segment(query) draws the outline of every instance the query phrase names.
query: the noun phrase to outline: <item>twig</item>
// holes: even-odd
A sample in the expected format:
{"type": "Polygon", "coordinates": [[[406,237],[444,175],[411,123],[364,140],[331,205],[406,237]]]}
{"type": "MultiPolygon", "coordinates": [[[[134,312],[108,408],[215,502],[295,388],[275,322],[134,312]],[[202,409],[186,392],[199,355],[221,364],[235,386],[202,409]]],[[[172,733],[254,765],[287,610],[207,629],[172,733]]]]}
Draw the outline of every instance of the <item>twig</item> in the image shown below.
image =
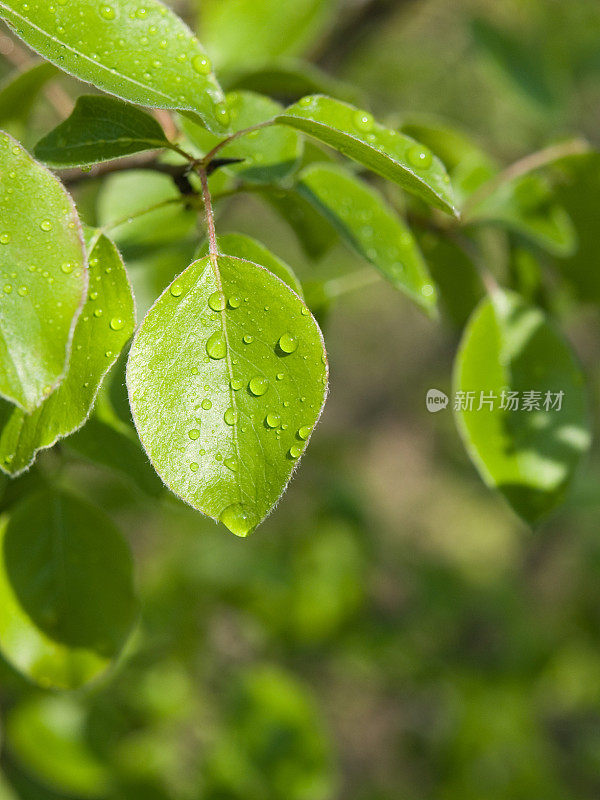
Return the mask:
{"type": "Polygon", "coordinates": [[[201,180],[203,198],[205,210],[207,227],[209,242],[209,253],[212,264],[216,274],[218,275],[218,266],[217,262],[218,250],[214,214],[208,183],[208,176],[205,167],[199,166],[197,170],[201,180]]]}
{"type": "Polygon", "coordinates": [[[109,174],[132,170],[147,170],[162,173],[172,177],[182,194],[191,194],[195,192],[188,179],[190,164],[172,165],[159,162],[156,153],[145,153],[133,157],[97,164],[89,171],[82,171],[79,167],[58,172],[59,176],[65,185],[72,186],[86,180],[102,177],[109,174]]]}
{"type": "Polygon", "coordinates": [[[274,124],[274,120],[269,120],[264,122],[238,131],[232,134],[220,142],[201,159],[200,162],[204,167],[208,167],[216,154],[222,149],[234,141],[250,133],[270,126],[274,124]]]}

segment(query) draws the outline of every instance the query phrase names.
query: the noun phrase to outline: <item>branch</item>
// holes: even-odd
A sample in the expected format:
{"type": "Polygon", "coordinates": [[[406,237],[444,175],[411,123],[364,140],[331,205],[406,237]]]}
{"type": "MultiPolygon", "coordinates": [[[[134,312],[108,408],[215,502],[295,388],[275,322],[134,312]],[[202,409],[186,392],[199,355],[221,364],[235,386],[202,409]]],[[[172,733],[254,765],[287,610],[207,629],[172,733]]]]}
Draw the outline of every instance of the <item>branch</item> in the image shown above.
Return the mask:
{"type": "Polygon", "coordinates": [[[133,170],[144,170],[153,171],[168,175],[172,178],[180,192],[185,195],[197,193],[189,181],[190,164],[172,165],[159,162],[156,153],[146,153],[136,156],[98,164],[88,171],[84,171],[78,168],[59,171],[59,176],[64,184],[68,186],[74,186],[84,181],[101,177],[114,173],[133,170]]]}

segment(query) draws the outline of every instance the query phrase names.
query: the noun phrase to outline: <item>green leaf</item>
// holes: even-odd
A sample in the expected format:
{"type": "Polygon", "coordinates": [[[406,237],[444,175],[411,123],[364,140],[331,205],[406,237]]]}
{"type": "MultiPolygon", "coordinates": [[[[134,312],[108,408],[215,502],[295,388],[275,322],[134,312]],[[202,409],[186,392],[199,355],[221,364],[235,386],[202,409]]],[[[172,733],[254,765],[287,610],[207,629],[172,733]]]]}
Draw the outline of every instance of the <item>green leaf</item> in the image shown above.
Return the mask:
{"type": "Polygon", "coordinates": [[[227,89],[247,90],[268,95],[286,103],[292,102],[310,94],[326,94],[348,102],[357,102],[360,94],[354,87],[330,75],[311,63],[289,58],[278,60],[265,65],[248,68],[229,76],[223,82],[227,89]]]}
{"type": "Polygon", "coordinates": [[[2,517],[0,524],[0,651],[13,666],[33,681],[44,687],[71,689],[80,687],[102,673],[120,652],[138,613],[134,592],[131,553],[120,532],[100,509],[67,494],[48,489],[30,496],[2,517]]]}
{"type": "Polygon", "coordinates": [[[553,255],[566,256],[572,254],[576,246],[576,237],[572,221],[563,206],[558,203],[548,181],[544,176],[532,173],[511,181],[502,182],[493,188],[492,192],[471,207],[465,222],[483,222],[496,224],[506,227],[538,245],[553,255]]]}
{"type": "Polygon", "coordinates": [[[11,709],[7,719],[7,747],[12,757],[40,782],[52,790],[85,800],[93,798],[104,798],[111,787],[111,779],[107,768],[94,752],[87,741],[86,713],[80,698],[71,694],[38,694],[27,698],[11,709]]]}
{"type": "Polygon", "coordinates": [[[39,141],[35,149],[36,158],[53,167],[87,166],[100,162],[122,157],[146,150],[168,147],[169,143],[159,123],[148,113],[112,97],[98,95],[80,96],[70,117],[39,141]]]}
{"type": "Polygon", "coordinates": [[[0,394],[29,412],[39,405],[58,384],[66,369],[74,326],[84,299],[87,283],[86,255],[79,220],[73,202],[58,180],[47,170],[31,158],[16,140],[0,131],[0,286],[2,290],[0,301],[0,394]]]}
{"type": "Polygon", "coordinates": [[[561,502],[578,463],[591,443],[583,375],[568,345],[537,308],[527,305],[518,295],[498,290],[476,309],[465,331],[455,363],[454,381],[455,401],[457,392],[473,392],[473,409],[456,410],[457,425],[470,456],[485,482],[502,493],[516,512],[529,523],[534,523],[561,502]],[[503,392],[519,392],[519,409],[515,410],[500,409],[503,392]],[[496,394],[493,410],[486,404],[479,410],[480,392],[496,394]],[[544,407],[547,391],[552,393],[550,400],[555,401],[557,393],[563,392],[560,409],[544,407]],[[529,392],[537,392],[538,409],[527,410],[526,397],[529,392]]]}
{"type": "Polygon", "coordinates": [[[386,202],[379,192],[339,166],[314,164],[303,170],[299,177],[298,190],[332,222],[345,240],[364,258],[376,267],[394,287],[404,292],[419,305],[429,310],[434,309],[436,304],[436,291],[418,246],[408,227],[386,202]]]}
{"type": "Polygon", "coordinates": [[[287,222],[294,232],[302,248],[311,259],[319,259],[329,250],[338,239],[336,231],[329,221],[320,213],[294,188],[278,188],[274,190],[267,190],[261,193],[261,199],[271,207],[287,222]]]}
{"type": "Polygon", "coordinates": [[[262,64],[282,55],[296,55],[302,53],[332,18],[335,11],[335,4],[328,0],[286,0],[285,4],[278,0],[203,0],[201,4],[201,32],[209,51],[214,57],[220,68],[229,69],[233,67],[262,64]]]}
{"type": "MultiPolygon", "coordinates": [[[[303,297],[301,284],[290,266],[269,250],[261,243],[252,237],[238,233],[231,233],[218,236],[218,245],[220,253],[255,263],[267,269],[287,285],[301,297],[303,297]]],[[[202,258],[208,254],[208,242],[205,242],[197,256],[202,258]]]]}
{"type": "MultiPolygon", "coordinates": [[[[265,183],[276,182],[287,176],[299,163],[302,153],[302,142],[297,133],[281,126],[270,126],[264,129],[252,132],[223,147],[219,152],[219,158],[243,159],[243,163],[231,165],[226,169],[250,182],[265,183]]],[[[282,111],[282,106],[270,98],[248,91],[227,93],[226,102],[230,117],[232,131],[237,132],[273,119],[282,111]]],[[[205,155],[223,139],[192,123],[184,120],[183,127],[191,142],[205,155]]]]}
{"type": "Polygon", "coordinates": [[[88,0],[71,0],[49,4],[44,0],[32,0],[25,4],[18,0],[0,0],[0,14],[31,48],[66,72],[107,92],[139,105],[187,112],[215,132],[221,132],[229,124],[222,93],[204,49],[182,20],[158,0],[144,0],[143,5],[133,0],[111,0],[91,4],[88,0]]]}
{"type": "Polygon", "coordinates": [[[40,91],[58,72],[55,66],[46,62],[34,63],[34,64],[15,74],[10,75],[0,88],[0,125],[6,127],[17,122],[25,122],[29,116],[33,105],[40,91]]]}
{"type": "Polygon", "coordinates": [[[141,325],[132,346],[126,374],[133,417],[142,442],[158,474],[175,494],[213,519],[220,520],[237,535],[245,536],[268,514],[284,490],[322,410],[327,388],[327,361],[320,329],[299,297],[271,273],[256,264],[226,255],[197,261],[185,270],[158,300],[141,325]]]}
{"type": "Polygon", "coordinates": [[[74,332],[71,356],[67,372],[59,387],[37,408],[29,414],[5,401],[0,401],[0,469],[12,475],[16,475],[28,468],[39,450],[50,447],[59,439],[67,436],[85,423],[92,407],[100,383],[133,333],[135,322],[133,296],[122,261],[113,243],[98,232],[90,231],[87,236],[90,249],[89,267],[90,285],[89,295],[74,332]]]}
{"type": "Polygon", "coordinates": [[[440,160],[432,154],[430,150],[409,137],[396,131],[386,128],[374,120],[371,114],[353,106],[322,95],[314,95],[303,98],[277,117],[278,121],[296,128],[314,137],[386,178],[393,181],[430,204],[452,214],[457,214],[449,178],[440,160]]]}

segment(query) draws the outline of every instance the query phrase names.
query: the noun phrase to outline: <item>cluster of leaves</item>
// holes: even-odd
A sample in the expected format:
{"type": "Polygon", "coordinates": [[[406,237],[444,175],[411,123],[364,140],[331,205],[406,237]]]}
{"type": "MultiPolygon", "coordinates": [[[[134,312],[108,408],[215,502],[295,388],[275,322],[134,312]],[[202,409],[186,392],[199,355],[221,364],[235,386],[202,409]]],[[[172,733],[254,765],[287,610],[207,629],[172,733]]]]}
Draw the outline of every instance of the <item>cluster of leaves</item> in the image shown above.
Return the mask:
{"type": "MultiPolygon", "coordinates": [[[[304,72],[287,64],[268,70],[252,51],[237,58],[236,26],[219,3],[210,4],[206,32],[228,93],[222,91],[206,51],[184,23],[158,0],[115,0],[105,3],[0,0],[0,14],[19,37],[46,60],[11,78],[0,94],[5,121],[15,123],[14,96],[21,96],[20,113],[26,114],[57,67],[103,92],[79,97],[71,114],[37,143],[32,157],[8,131],[0,135],[0,318],[1,470],[14,479],[29,469],[39,452],[61,440],[76,452],[119,470],[139,473],[147,491],[160,493],[137,442],[170,492],[240,536],[246,536],[269,514],[287,485],[320,416],[327,394],[328,362],[319,325],[340,286],[302,284],[290,267],[261,243],[240,234],[217,236],[214,214],[239,194],[254,193],[290,223],[306,253],[317,262],[339,238],[433,319],[441,312],[464,331],[455,366],[455,391],[467,394],[538,391],[564,394],[561,411],[465,407],[457,412],[459,430],[484,481],[500,490],[522,518],[533,524],[560,503],[590,439],[583,375],[569,346],[550,321],[540,264],[545,257],[566,265],[585,257],[586,218],[576,211],[579,182],[599,179],[600,158],[583,142],[569,140],[503,170],[461,133],[415,119],[393,128],[345,99],[349,93],[314,69],[304,72]],[[181,258],[176,277],[137,304],[150,305],[129,348],[135,322],[133,291],[115,240],[124,248],[181,258]],[[86,227],[66,188],[119,171],[118,202],[107,181],[103,225],[86,227]],[[496,246],[498,232],[508,250],[509,276],[504,289],[486,267],[486,248],[496,246]],[[103,390],[100,384],[123,352],[130,412],[119,398],[119,371],[103,390]],[[134,236],[136,221],[156,218],[146,242],[134,236]],[[205,216],[207,229],[194,237],[195,213],[205,216]],[[285,106],[271,96],[283,94],[293,101],[285,106]]],[[[130,565],[122,539],[102,513],[60,490],[45,473],[42,486],[10,494],[3,519],[0,648],[8,660],[40,684],[70,688],[91,680],[119,652],[137,613],[130,565]],[[101,585],[115,601],[97,608],[101,585]]],[[[319,4],[295,23],[299,48],[319,16],[319,4]]],[[[278,41],[273,4],[265,3],[275,56],[278,41]]]]}

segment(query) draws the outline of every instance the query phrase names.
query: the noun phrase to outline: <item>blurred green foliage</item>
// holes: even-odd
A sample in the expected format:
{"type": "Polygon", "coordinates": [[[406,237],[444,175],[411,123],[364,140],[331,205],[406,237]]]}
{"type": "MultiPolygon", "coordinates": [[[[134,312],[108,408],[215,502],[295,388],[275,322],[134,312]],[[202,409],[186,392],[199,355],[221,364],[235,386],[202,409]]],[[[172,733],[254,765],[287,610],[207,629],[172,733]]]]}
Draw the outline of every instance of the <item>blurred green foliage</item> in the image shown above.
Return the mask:
{"type": "MultiPolygon", "coordinates": [[[[117,521],[134,549],[143,611],[138,632],[113,672],[86,691],[59,695],[34,689],[5,664],[0,665],[3,753],[0,798],[28,800],[338,800],[592,800],[600,795],[600,539],[598,535],[600,462],[592,456],[571,500],[558,516],[532,535],[482,486],[461,450],[449,413],[428,416],[422,399],[429,386],[449,387],[448,365],[457,342],[454,329],[439,330],[377,283],[321,309],[335,371],[333,392],[311,451],[279,510],[251,540],[237,540],[160,492],[131,441],[118,370],[98,403],[94,425],[116,415],[127,447],[129,482],[104,467],[119,460],[119,440],[107,439],[104,453],[91,452],[85,440],[66,441],[62,456],[49,452],[23,481],[35,488],[46,471],[60,472],[60,483],[92,498],[117,521]]],[[[369,2],[364,18],[359,3],[301,3],[304,23],[281,14],[267,41],[273,76],[280,56],[308,56],[372,102],[374,113],[407,126],[424,113],[464,130],[501,164],[575,133],[600,146],[600,7],[596,0],[459,0],[369,2]]],[[[571,339],[586,362],[597,362],[598,318],[596,309],[572,312],[570,295],[598,302],[598,209],[565,179],[560,197],[567,210],[578,207],[578,250],[552,262],[524,238],[510,266],[511,279],[524,293],[537,293],[536,270],[544,267],[567,284],[547,302],[564,307],[571,339]]],[[[142,309],[191,257],[194,218],[165,209],[149,224],[158,242],[165,229],[178,231],[169,248],[155,251],[131,224],[118,235],[142,309]]],[[[317,277],[285,224],[257,193],[238,200],[219,221],[223,232],[267,230],[265,244],[284,257],[305,282],[346,272],[353,257],[317,230],[315,247],[323,257],[317,277]]],[[[114,218],[173,191],[168,181],[145,173],[143,184],[131,173],[111,178],[97,199],[95,187],[77,192],[91,223],[114,218]]],[[[445,295],[449,318],[461,326],[481,291],[477,275],[461,249],[465,295],[445,295]]],[[[441,288],[445,264],[457,257],[431,233],[421,245],[441,288]]],[[[225,24],[219,6],[250,15],[269,3],[207,2],[211,37],[225,24]]],[[[225,66],[247,36],[261,37],[264,25],[244,26],[241,20],[218,54],[225,66]]],[[[597,194],[596,155],[556,166],[560,177],[578,170],[597,194]]],[[[23,141],[33,144],[54,112],[45,100],[36,109],[23,141]]],[[[245,63],[245,85],[260,90],[260,73],[255,40],[245,63]]],[[[482,242],[488,253],[502,252],[507,242],[491,233],[482,242]]],[[[4,504],[19,489],[1,480],[4,504]]],[[[192,4],[171,3],[193,23],[192,4]]],[[[597,398],[598,368],[590,375],[597,398]]],[[[311,226],[298,210],[296,224],[311,226]]]]}

